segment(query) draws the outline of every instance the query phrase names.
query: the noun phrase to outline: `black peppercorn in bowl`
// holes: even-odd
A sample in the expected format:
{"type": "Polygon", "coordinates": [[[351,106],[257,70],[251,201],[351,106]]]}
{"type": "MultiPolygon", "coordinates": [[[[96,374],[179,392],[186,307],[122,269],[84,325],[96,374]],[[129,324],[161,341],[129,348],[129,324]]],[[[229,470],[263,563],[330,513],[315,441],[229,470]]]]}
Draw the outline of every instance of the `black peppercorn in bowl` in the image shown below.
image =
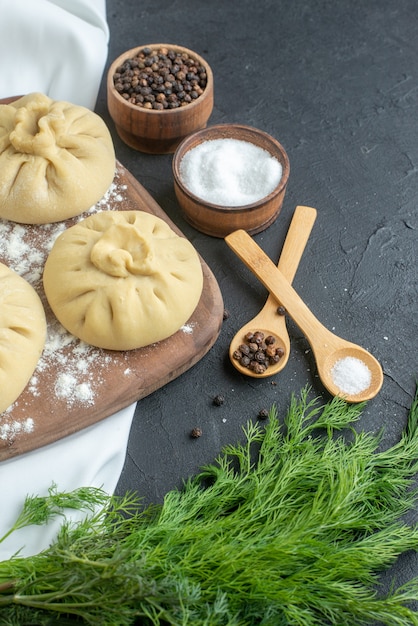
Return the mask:
{"type": "Polygon", "coordinates": [[[213,76],[210,66],[200,55],[181,46],[168,44],[151,44],[128,50],[114,60],[108,71],[107,80],[107,103],[109,112],[119,136],[127,145],[141,152],[160,154],[173,153],[184,137],[199,129],[205,128],[213,109],[213,76]]]}
{"type": "Polygon", "coordinates": [[[284,148],[275,138],[263,131],[252,127],[238,124],[220,124],[196,131],[184,139],[175,151],[172,164],[175,193],[184,217],[194,228],[206,234],[221,238],[238,229],[243,229],[252,235],[263,231],[275,221],[281,211],[290,171],[289,159],[284,148]]]}

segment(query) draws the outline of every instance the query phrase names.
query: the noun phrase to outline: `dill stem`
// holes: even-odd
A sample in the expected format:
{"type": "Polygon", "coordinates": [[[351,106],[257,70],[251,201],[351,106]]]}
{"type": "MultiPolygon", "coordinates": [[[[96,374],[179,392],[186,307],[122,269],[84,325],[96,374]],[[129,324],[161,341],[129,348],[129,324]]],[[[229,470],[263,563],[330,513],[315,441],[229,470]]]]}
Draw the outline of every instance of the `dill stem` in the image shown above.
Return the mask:
{"type": "Polygon", "coordinates": [[[1,537],[0,538],[0,544],[6,540],[9,536],[19,528],[19,526],[15,524],[1,537]]]}
{"type": "Polygon", "coordinates": [[[82,603],[75,603],[71,602],[67,603],[59,602],[46,602],[42,600],[37,600],[35,596],[15,596],[12,603],[20,606],[24,606],[33,609],[40,609],[46,611],[51,611],[55,613],[68,613],[82,617],[85,615],[87,608],[97,608],[97,600],[95,599],[91,601],[82,603]]]}
{"type": "Polygon", "coordinates": [[[85,557],[79,557],[72,553],[65,553],[65,557],[67,557],[68,561],[74,564],[75,563],[90,566],[95,569],[105,569],[109,567],[109,561],[103,560],[92,560],[85,557]]]}

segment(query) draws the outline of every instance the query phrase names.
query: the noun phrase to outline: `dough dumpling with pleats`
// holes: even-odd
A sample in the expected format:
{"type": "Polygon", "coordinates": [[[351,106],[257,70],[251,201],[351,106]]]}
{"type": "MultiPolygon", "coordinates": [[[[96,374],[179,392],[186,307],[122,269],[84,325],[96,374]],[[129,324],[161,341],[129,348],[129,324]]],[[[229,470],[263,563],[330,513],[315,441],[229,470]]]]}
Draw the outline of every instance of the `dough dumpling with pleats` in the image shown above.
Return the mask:
{"type": "Polygon", "coordinates": [[[158,217],[143,211],[105,211],[92,215],[65,230],[56,240],[45,263],[43,278],[44,290],[51,309],[62,325],[71,333],[88,344],[111,350],[132,350],[163,340],[175,333],[188,321],[198,304],[203,289],[203,274],[199,254],[187,239],[175,233],[167,223],[158,217]]]}
{"type": "Polygon", "coordinates": [[[0,104],[0,218],[26,224],[43,224],[61,221],[82,214],[102,198],[112,183],[115,173],[116,163],[113,142],[105,122],[95,113],[86,108],[63,101],[56,101],[41,93],[33,93],[22,97],[9,104],[0,104]]]}
{"type": "Polygon", "coordinates": [[[36,367],[45,345],[47,325],[44,308],[40,298],[32,286],[23,278],[7,266],[0,262],[0,413],[4,411],[17,400],[31,378],[36,367]]]}

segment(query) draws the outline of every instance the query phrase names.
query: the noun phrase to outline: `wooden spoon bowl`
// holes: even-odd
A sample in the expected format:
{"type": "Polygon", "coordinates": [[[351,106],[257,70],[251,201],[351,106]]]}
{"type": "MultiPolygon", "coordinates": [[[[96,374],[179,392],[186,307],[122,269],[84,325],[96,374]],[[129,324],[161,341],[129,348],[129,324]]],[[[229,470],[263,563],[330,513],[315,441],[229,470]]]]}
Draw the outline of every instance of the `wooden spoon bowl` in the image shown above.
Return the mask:
{"type": "MultiPolygon", "coordinates": [[[[290,339],[287,331],[285,314],[278,314],[279,303],[274,295],[270,294],[264,306],[258,314],[238,331],[231,341],[229,349],[230,360],[236,369],[242,374],[256,378],[261,378],[274,375],[281,371],[287,364],[290,353],[290,339]],[[275,338],[274,347],[283,349],[283,355],[277,363],[270,364],[264,372],[259,373],[243,365],[236,356],[242,343],[246,344],[245,338],[248,333],[253,333],[260,330],[266,337],[271,336],[275,338]]],[[[316,218],[316,209],[299,205],[296,209],[290,225],[278,264],[279,269],[290,283],[292,283],[316,218]]]]}
{"type": "Polygon", "coordinates": [[[316,360],[318,373],[326,389],[333,395],[341,397],[348,402],[361,402],[373,398],[380,390],[383,383],[383,373],[379,362],[368,352],[363,348],[337,336],[322,325],[299,296],[281,272],[250,236],[244,230],[239,230],[227,236],[224,240],[250,270],[254,273],[270,292],[285,306],[287,311],[306,336],[313,350],[316,360]],[[364,369],[369,373],[369,380],[363,388],[351,392],[337,384],[333,371],[336,364],[348,358],[353,359],[356,365],[361,365],[362,375],[364,369]]]}

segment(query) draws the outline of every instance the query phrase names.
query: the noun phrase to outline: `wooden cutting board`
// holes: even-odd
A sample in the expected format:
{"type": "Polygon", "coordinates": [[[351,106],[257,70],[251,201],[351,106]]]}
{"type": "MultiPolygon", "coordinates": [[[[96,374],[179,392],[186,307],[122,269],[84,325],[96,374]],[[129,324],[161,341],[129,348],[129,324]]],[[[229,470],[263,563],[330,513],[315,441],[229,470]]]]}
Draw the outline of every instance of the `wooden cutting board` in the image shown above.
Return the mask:
{"type": "MultiPolygon", "coordinates": [[[[120,352],[103,350],[86,345],[64,331],[49,308],[42,287],[42,267],[53,241],[59,232],[78,221],[80,217],[53,225],[24,226],[0,220],[1,229],[0,260],[23,276],[35,287],[45,306],[48,325],[48,341],[32,378],[19,398],[7,411],[0,415],[0,461],[37,449],[94,424],[157,390],[189,369],[207,353],[218,337],[223,317],[223,300],[218,284],[207,264],[201,258],[204,280],[202,296],[196,309],[188,322],[176,333],[164,341],[133,351],[120,352]],[[15,246],[7,246],[13,239],[15,246]]],[[[93,212],[97,210],[142,210],[162,218],[178,234],[183,235],[144,188],[121,164],[117,162],[117,170],[113,184],[103,199],[94,206],[93,212]]]]}

